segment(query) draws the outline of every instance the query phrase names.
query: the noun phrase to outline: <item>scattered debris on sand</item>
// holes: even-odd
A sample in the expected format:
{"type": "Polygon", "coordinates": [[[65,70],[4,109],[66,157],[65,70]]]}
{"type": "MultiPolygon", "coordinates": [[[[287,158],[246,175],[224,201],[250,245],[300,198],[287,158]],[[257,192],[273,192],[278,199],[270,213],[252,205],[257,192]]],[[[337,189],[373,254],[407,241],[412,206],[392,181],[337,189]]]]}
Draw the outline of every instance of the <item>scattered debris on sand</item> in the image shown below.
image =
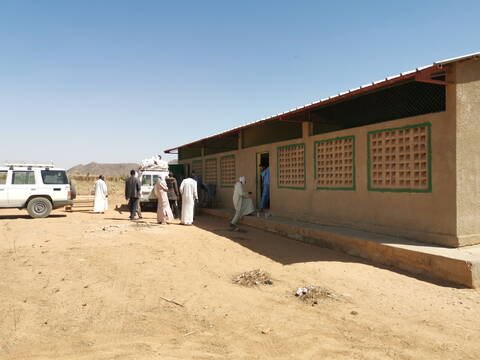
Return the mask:
{"type": "Polygon", "coordinates": [[[104,226],[100,229],[103,231],[114,231],[119,229],[121,227],[117,225],[107,225],[109,226],[104,226]]]}
{"type": "Polygon", "coordinates": [[[155,222],[156,223],[148,222],[135,222],[130,224],[130,227],[132,227],[136,230],[139,230],[145,228],[152,228],[154,227],[159,228],[159,224],[155,222]]]}
{"type": "Polygon", "coordinates": [[[339,295],[336,294],[331,290],[327,288],[311,285],[306,287],[302,287],[298,288],[295,292],[295,296],[299,297],[302,301],[313,306],[317,304],[321,301],[335,300],[339,300],[339,295]]]}
{"type": "Polygon", "coordinates": [[[123,233],[128,231],[132,229],[137,231],[145,229],[150,229],[154,228],[159,229],[158,224],[151,222],[144,222],[136,221],[127,224],[117,225],[106,225],[99,228],[93,229],[89,229],[85,230],[85,233],[95,233],[99,231],[102,232],[118,232],[123,233]]]}
{"type": "Polygon", "coordinates": [[[237,284],[242,286],[251,287],[258,285],[272,285],[273,282],[269,273],[260,269],[256,269],[251,271],[245,272],[238,275],[233,278],[233,283],[237,284]]]}

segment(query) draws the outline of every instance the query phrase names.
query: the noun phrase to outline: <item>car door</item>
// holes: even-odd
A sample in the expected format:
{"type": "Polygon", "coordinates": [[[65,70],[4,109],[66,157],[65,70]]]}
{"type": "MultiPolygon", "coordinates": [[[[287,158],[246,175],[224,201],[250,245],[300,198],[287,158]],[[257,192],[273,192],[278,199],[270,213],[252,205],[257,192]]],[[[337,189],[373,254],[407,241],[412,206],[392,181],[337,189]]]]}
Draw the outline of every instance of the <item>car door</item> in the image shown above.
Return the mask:
{"type": "Polygon", "coordinates": [[[63,201],[68,200],[68,194],[70,190],[70,187],[66,173],[64,170],[54,170],[46,169],[40,171],[41,181],[37,181],[39,191],[43,194],[47,194],[51,197],[52,201],[63,201]]]}
{"type": "Polygon", "coordinates": [[[34,171],[28,170],[13,170],[11,178],[11,183],[8,190],[8,203],[10,207],[24,207],[27,199],[33,194],[37,193],[37,190],[34,171]]]}
{"type": "Polygon", "coordinates": [[[7,186],[8,171],[6,170],[0,170],[0,207],[7,207],[8,205],[8,194],[7,190],[8,184],[7,186]]]}

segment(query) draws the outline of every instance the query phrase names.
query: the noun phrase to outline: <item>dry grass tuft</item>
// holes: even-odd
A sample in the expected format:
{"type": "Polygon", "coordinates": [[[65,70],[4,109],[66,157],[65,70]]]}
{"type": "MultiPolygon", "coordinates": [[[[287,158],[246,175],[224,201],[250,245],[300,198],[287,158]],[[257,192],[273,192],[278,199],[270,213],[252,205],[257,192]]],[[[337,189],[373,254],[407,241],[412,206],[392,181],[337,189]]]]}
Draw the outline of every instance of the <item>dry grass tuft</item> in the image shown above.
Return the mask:
{"type": "Polygon", "coordinates": [[[242,286],[251,287],[259,285],[272,285],[273,282],[269,273],[260,269],[256,269],[251,271],[245,272],[238,275],[233,278],[233,283],[237,284],[242,286]]]}

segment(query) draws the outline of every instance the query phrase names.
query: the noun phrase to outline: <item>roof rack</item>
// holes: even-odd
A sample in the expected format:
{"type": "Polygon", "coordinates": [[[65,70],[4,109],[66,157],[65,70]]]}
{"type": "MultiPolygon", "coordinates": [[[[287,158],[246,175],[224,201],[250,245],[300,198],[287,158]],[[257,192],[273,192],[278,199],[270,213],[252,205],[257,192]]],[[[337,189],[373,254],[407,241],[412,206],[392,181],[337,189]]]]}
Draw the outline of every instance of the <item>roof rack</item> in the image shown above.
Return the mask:
{"type": "Polygon", "coordinates": [[[42,164],[24,163],[5,163],[5,166],[10,167],[28,167],[33,168],[31,167],[42,168],[50,168],[55,167],[53,163],[49,164],[42,164]]]}
{"type": "Polygon", "coordinates": [[[168,166],[168,164],[166,168],[164,165],[152,165],[148,166],[141,166],[139,170],[143,171],[146,170],[151,170],[162,171],[166,172],[169,171],[168,166]]]}

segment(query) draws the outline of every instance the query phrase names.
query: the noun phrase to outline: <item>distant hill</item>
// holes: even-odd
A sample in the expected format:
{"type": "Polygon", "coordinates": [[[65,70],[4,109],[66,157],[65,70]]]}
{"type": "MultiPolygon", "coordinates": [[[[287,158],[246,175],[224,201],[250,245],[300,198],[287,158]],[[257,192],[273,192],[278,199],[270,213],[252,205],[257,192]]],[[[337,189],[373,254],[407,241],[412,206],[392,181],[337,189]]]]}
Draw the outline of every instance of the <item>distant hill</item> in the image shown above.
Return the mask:
{"type": "Polygon", "coordinates": [[[68,174],[86,175],[88,174],[91,175],[119,176],[128,175],[131,169],[137,170],[139,168],[139,164],[131,163],[101,163],[91,162],[91,163],[84,165],[83,164],[77,165],[68,170],[68,174]]]}

